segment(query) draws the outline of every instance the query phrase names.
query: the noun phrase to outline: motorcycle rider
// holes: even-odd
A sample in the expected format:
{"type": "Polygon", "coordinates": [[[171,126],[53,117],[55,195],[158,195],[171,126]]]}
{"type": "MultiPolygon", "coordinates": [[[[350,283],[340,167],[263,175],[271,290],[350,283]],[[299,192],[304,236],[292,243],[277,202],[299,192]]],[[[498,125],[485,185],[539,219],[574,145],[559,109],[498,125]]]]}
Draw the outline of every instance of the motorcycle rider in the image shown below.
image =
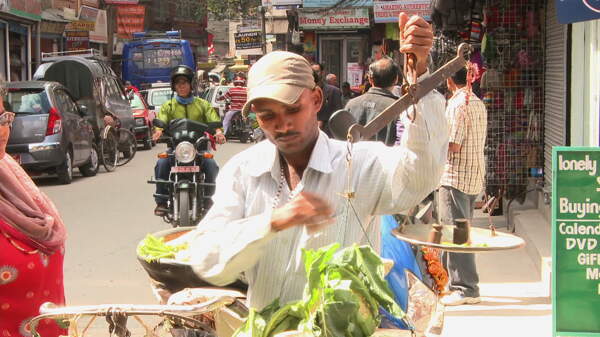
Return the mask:
{"type": "Polygon", "coordinates": [[[245,79],[239,76],[233,80],[234,87],[230,88],[225,94],[218,98],[218,100],[229,99],[231,103],[229,109],[226,113],[224,117],[223,122],[224,133],[226,134],[231,124],[232,119],[236,113],[240,113],[247,100],[247,91],[245,85],[245,79]]]}
{"type": "MultiPolygon", "coordinates": [[[[185,118],[204,123],[219,122],[220,118],[216,111],[212,108],[209,102],[205,100],[192,95],[192,85],[194,77],[194,72],[190,67],[183,65],[179,65],[172,70],[171,75],[171,88],[176,93],[175,97],[164,103],[158,113],[157,118],[166,123],[174,119],[180,119],[185,118]]],[[[155,167],[155,178],[168,181],[171,168],[174,164],[174,157],[160,158],[155,167]]],[[[205,182],[214,184],[219,168],[215,160],[211,158],[204,158],[201,164],[201,168],[205,175],[205,182]]],[[[167,198],[156,196],[155,199],[157,205],[154,211],[155,215],[160,216],[164,216],[168,211],[167,198]]],[[[168,195],[168,188],[163,184],[156,184],[156,195],[168,195]]],[[[218,144],[222,144],[227,141],[221,129],[217,129],[215,137],[218,144]]],[[[152,137],[155,142],[162,136],[164,130],[157,128],[152,137]]],[[[208,188],[206,192],[211,196],[214,192],[214,188],[208,188]]]]}

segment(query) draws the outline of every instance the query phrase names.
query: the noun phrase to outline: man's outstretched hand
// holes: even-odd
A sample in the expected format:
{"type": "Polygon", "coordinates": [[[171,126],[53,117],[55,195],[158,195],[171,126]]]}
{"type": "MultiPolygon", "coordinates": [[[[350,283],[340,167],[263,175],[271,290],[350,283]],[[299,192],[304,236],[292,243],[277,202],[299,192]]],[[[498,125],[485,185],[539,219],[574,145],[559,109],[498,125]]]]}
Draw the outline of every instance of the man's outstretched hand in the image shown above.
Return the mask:
{"type": "Polygon", "coordinates": [[[279,231],[296,226],[300,226],[304,225],[308,227],[309,232],[320,229],[320,227],[334,222],[333,214],[334,212],[328,202],[315,194],[307,192],[301,192],[300,194],[281,207],[273,210],[271,221],[271,226],[274,231],[279,231]]]}
{"type": "Polygon", "coordinates": [[[407,14],[401,12],[399,16],[400,46],[400,52],[415,55],[417,60],[416,71],[417,69],[417,75],[421,75],[427,71],[428,57],[433,44],[433,33],[431,25],[428,23],[421,17],[415,15],[409,18],[407,14]]]}

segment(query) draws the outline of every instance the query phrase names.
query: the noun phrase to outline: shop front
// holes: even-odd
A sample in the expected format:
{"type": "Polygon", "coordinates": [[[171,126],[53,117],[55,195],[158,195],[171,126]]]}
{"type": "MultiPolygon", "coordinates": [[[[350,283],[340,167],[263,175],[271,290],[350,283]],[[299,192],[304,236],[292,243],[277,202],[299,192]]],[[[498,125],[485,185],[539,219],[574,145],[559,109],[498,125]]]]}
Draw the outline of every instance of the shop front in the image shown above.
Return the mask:
{"type": "Polygon", "coordinates": [[[304,33],[304,49],[305,55],[309,60],[322,63],[327,73],[336,74],[339,83],[348,82],[353,86],[362,80],[362,76],[357,76],[357,69],[364,69],[370,55],[370,32],[371,22],[368,8],[348,8],[333,10],[327,12],[312,9],[299,10],[298,19],[299,27],[304,33]]]}
{"type": "Polygon", "coordinates": [[[26,80],[31,79],[32,73],[32,59],[34,55],[33,49],[36,42],[34,38],[38,25],[41,20],[41,0],[5,0],[0,2],[0,72],[5,79],[12,81],[26,80]]]}

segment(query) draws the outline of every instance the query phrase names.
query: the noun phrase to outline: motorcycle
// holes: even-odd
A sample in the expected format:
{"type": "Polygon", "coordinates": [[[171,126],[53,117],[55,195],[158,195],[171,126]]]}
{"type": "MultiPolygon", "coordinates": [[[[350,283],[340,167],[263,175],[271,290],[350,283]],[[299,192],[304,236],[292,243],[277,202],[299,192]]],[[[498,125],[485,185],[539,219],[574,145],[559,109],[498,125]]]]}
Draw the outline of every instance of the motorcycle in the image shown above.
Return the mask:
{"type": "MultiPolygon", "coordinates": [[[[250,141],[254,141],[254,130],[251,122],[248,118],[244,118],[241,112],[242,111],[238,111],[232,116],[229,127],[225,135],[227,139],[237,139],[242,143],[246,143],[250,141]]],[[[229,112],[231,103],[230,99],[226,99],[225,107],[225,111],[229,112]]]]}
{"type": "Polygon", "coordinates": [[[168,198],[168,213],[163,216],[163,220],[175,227],[191,226],[203,218],[212,204],[210,197],[205,192],[207,188],[216,186],[205,182],[205,175],[200,168],[203,160],[214,158],[209,149],[216,150],[214,136],[215,130],[221,127],[221,122],[205,124],[187,119],[180,119],[172,120],[167,124],[155,118],[152,125],[164,129],[162,142],[166,142],[169,148],[174,150],[159,154],[159,158],[171,158],[174,162],[168,180],[151,179],[147,183],[154,184],[166,184],[170,194],[160,196],[168,198]]]}

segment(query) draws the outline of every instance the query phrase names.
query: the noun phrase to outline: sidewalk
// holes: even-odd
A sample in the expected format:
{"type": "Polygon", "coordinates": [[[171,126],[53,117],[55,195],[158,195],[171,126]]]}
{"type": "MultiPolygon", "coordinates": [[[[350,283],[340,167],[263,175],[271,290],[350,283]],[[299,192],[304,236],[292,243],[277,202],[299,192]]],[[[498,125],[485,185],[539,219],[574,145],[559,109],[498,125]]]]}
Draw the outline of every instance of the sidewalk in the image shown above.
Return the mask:
{"type": "MultiPolygon", "coordinates": [[[[488,337],[503,336],[518,337],[522,336],[533,337],[550,337],[552,328],[551,299],[546,295],[547,288],[543,283],[532,259],[524,247],[516,250],[490,253],[483,253],[476,255],[477,265],[480,278],[480,291],[482,302],[476,305],[468,305],[452,307],[446,307],[445,322],[442,337],[488,337]]],[[[473,225],[484,228],[488,227],[488,216],[476,210],[473,225]]],[[[491,217],[498,231],[506,231],[504,216],[491,217]]]]}

